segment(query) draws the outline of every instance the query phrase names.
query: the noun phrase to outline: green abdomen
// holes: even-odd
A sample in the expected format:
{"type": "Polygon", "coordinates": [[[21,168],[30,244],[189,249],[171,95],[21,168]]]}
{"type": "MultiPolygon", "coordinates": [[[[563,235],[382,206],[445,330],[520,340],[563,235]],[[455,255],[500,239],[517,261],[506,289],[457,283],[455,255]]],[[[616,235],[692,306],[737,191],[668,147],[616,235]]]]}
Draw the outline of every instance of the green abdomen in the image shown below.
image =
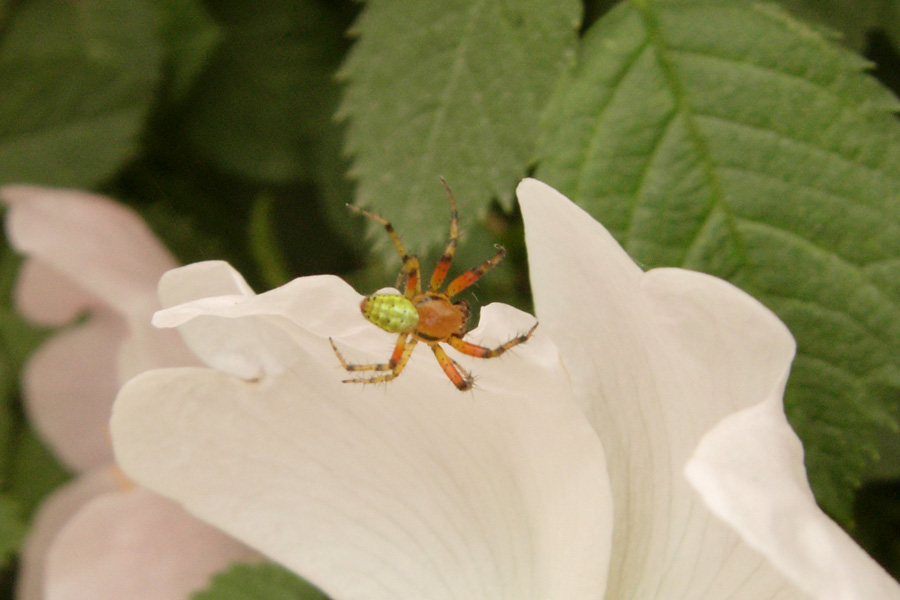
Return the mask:
{"type": "Polygon", "coordinates": [[[361,310],[366,319],[388,332],[397,333],[411,330],[417,325],[419,318],[417,310],[410,300],[401,295],[373,295],[365,298],[361,304],[361,310]]]}

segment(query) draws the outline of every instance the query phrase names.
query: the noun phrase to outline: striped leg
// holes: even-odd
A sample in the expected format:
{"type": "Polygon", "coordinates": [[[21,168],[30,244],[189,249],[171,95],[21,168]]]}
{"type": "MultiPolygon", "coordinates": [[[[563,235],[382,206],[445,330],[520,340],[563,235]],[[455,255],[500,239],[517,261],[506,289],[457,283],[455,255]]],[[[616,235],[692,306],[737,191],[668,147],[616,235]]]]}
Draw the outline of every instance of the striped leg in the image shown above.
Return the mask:
{"type": "Polygon", "coordinates": [[[459,390],[464,391],[471,389],[474,384],[474,378],[447,355],[443,349],[436,343],[430,346],[443,370],[448,377],[459,390]]]}
{"type": "Polygon", "coordinates": [[[457,336],[452,336],[447,340],[450,345],[461,353],[480,358],[491,358],[499,356],[511,348],[528,340],[538,325],[536,322],[529,331],[512,339],[497,347],[492,349],[468,342],[457,336]]]}
{"type": "Polygon", "coordinates": [[[445,180],[441,177],[441,181],[449,197],[451,208],[451,215],[449,241],[447,246],[443,254],[437,264],[432,274],[429,290],[436,291],[440,288],[446,277],[452,262],[458,242],[459,236],[459,231],[457,209],[454,197],[450,189],[445,180]]]}
{"type": "Polygon", "coordinates": [[[409,299],[421,294],[420,269],[418,258],[415,254],[406,258],[397,279],[395,285],[399,290],[402,286],[404,296],[409,299]]]}
{"type": "Polygon", "coordinates": [[[464,290],[476,282],[487,272],[499,264],[504,257],[506,252],[504,247],[494,244],[498,251],[495,255],[477,267],[463,273],[454,279],[448,286],[446,292],[449,297],[452,297],[464,290]]]}
{"type": "Polygon", "coordinates": [[[403,265],[397,281],[397,286],[404,285],[404,296],[411,298],[421,293],[420,272],[419,262],[417,257],[407,253],[398,235],[393,228],[389,221],[375,214],[360,208],[353,205],[347,204],[347,208],[354,212],[361,214],[375,221],[384,227],[403,262],[403,265]]]}
{"type": "Polygon", "coordinates": [[[366,371],[374,371],[378,372],[391,371],[387,374],[366,378],[353,378],[344,380],[345,383],[375,383],[389,381],[397,377],[405,367],[418,341],[413,337],[407,344],[408,334],[400,334],[391,357],[388,363],[363,364],[351,364],[347,362],[338,350],[333,341],[329,338],[333,349],[340,361],[342,366],[349,372],[366,371]]]}

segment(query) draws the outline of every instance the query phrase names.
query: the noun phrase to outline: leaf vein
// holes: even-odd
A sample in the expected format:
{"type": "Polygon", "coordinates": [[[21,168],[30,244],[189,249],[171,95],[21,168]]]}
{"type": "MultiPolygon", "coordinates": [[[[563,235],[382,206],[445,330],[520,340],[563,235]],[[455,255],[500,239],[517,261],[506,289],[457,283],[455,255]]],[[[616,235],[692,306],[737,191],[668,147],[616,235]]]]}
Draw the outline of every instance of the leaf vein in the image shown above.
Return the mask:
{"type": "MultiPolygon", "coordinates": [[[[707,141],[699,130],[694,120],[694,110],[688,100],[687,95],[682,88],[680,74],[668,55],[670,49],[649,6],[642,3],[635,3],[634,5],[641,17],[648,34],[650,43],[656,50],[657,63],[675,101],[676,111],[682,114],[688,136],[693,144],[698,155],[698,161],[701,165],[710,189],[711,205],[719,206],[723,213],[725,224],[734,242],[733,246],[739,263],[747,264],[746,254],[731,208],[728,204],[718,178],[707,141]]],[[[685,257],[689,254],[699,237],[695,237],[688,245],[685,257]]],[[[709,209],[704,220],[708,223],[714,211],[709,209]]]]}
{"type": "MultiPolygon", "coordinates": [[[[900,313],[900,306],[897,301],[886,294],[868,278],[863,270],[836,254],[816,243],[801,237],[792,231],[788,231],[770,224],[748,220],[742,220],[742,226],[748,229],[764,230],[777,237],[788,238],[805,247],[813,254],[817,254],[836,261],[846,268],[856,273],[869,284],[871,288],[885,304],[891,306],[895,314],[900,313]]],[[[894,346],[896,342],[883,337],[884,329],[873,329],[872,326],[853,317],[856,322],[875,339],[881,340],[887,346],[894,346]]],[[[774,296],[768,291],[759,295],[758,297],[769,296],[774,296]]],[[[799,300],[799,296],[793,296],[799,300]]]]}
{"type": "Polygon", "coordinates": [[[838,103],[846,108],[856,110],[859,106],[848,98],[831,89],[828,84],[802,75],[781,70],[774,67],[754,62],[743,61],[737,58],[721,54],[717,54],[709,50],[705,50],[671,47],[672,53],[682,55],[687,59],[700,60],[707,59],[712,62],[716,61],[726,63],[733,67],[766,74],[781,79],[806,84],[835,99],[838,103]]]}
{"type": "Polygon", "coordinates": [[[573,197],[582,199],[584,191],[583,183],[590,180],[588,173],[590,168],[597,163],[595,159],[598,148],[602,145],[601,124],[602,118],[618,93],[622,88],[621,84],[645,50],[649,48],[649,37],[637,48],[628,60],[624,61],[620,70],[609,84],[610,91],[597,110],[597,116],[588,146],[578,171],[573,197]]]}
{"type": "Polygon", "coordinates": [[[422,164],[434,164],[434,160],[436,144],[445,123],[453,94],[457,88],[462,74],[465,70],[465,59],[474,30],[474,25],[479,15],[484,8],[487,0],[483,0],[473,6],[468,20],[460,38],[460,42],[455,49],[451,72],[443,91],[439,105],[435,111],[431,126],[425,140],[422,164]]]}
{"type": "Polygon", "coordinates": [[[671,111],[666,118],[661,124],[659,131],[649,151],[646,155],[646,159],[639,172],[635,174],[637,184],[634,191],[634,200],[629,208],[627,216],[627,221],[625,225],[622,229],[623,233],[623,242],[631,239],[633,234],[634,220],[634,216],[637,211],[644,186],[647,180],[647,176],[652,164],[658,153],[666,136],[675,122],[677,111],[671,111]]]}
{"type": "MultiPolygon", "coordinates": [[[[724,172],[747,173],[766,180],[782,184],[786,187],[809,191],[836,201],[842,201],[854,206],[871,215],[875,221],[893,220],[893,214],[889,211],[856,201],[851,197],[834,193],[806,182],[786,179],[775,174],[737,165],[720,166],[719,169],[724,172]]],[[[883,260],[896,260],[896,257],[867,261],[855,262],[847,257],[843,257],[850,263],[859,268],[877,264],[883,260]]],[[[801,237],[805,230],[793,232],[801,237]]],[[[838,254],[836,248],[829,251],[838,254]]],[[[802,238],[814,243],[810,238],[802,238]]],[[[736,212],[740,217],[740,209],[736,212]]]]}
{"type": "MultiPolygon", "coordinates": [[[[846,165],[866,171],[868,175],[886,179],[885,171],[879,169],[851,159],[830,148],[824,148],[802,139],[791,136],[776,130],[707,113],[695,112],[696,117],[701,120],[714,121],[724,126],[730,125],[736,128],[770,134],[779,140],[793,145],[804,150],[808,154],[831,158],[837,160],[846,165]]],[[[900,186],[900,180],[892,179],[896,183],[900,186]]]]}

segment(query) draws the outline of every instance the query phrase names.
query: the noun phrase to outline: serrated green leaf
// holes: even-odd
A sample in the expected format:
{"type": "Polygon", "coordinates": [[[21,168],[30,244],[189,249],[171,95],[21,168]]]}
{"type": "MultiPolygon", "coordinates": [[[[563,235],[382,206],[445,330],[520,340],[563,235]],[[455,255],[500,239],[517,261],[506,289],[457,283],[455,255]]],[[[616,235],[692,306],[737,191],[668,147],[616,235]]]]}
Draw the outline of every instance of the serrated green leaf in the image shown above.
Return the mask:
{"type": "MultiPolygon", "coordinates": [[[[484,214],[491,198],[498,197],[509,207],[513,188],[533,158],[538,117],[563,68],[571,62],[581,11],[581,2],[528,0],[501,4],[484,0],[457,0],[453,2],[422,2],[415,0],[368,1],[353,31],[359,36],[340,74],[348,83],[340,114],[348,120],[347,146],[354,158],[352,174],[358,181],[357,201],[391,218],[399,231],[417,233],[411,251],[440,244],[446,235],[444,219],[445,201],[438,177],[445,176],[456,195],[461,215],[473,218],[484,214]]],[[[390,252],[389,242],[381,246],[386,254],[390,252]]]]}
{"type": "Polygon", "coordinates": [[[867,34],[879,25],[882,11],[895,0],[779,0],[785,7],[798,17],[814,23],[820,23],[834,31],[840,33],[842,42],[849,47],[861,52],[865,50],[867,34]]]}
{"type": "Polygon", "coordinates": [[[779,0],[784,6],[797,16],[815,23],[820,23],[840,34],[841,40],[847,46],[861,52],[867,48],[868,35],[878,28],[884,31],[890,36],[896,48],[900,46],[900,4],[894,0],[779,0]]]}
{"type": "Polygon", "coordinates": [[[343,37],[343,22],[324,7],[310,0],[288,3],[275,1],[220,7],[219,15],[223,38],[211,62],[198,79],[186,108],[185,125],[190,140],[210,160],[229,171],[245,177],[268,182],[284,182],[312,177],[318,139],[323,129],[329,126],[337,101],[337,89],[332,76],[347,44],[343,37]]]}
{"type": "Polygon", "coordinates": [[[16,502],[4,494],[0,494],[0,568],[5,567],[13,556],[17,551],[26,531],[26,526],[21,517],[20,511],[16,502]]]}
{"type": "Polygon", "coordinates": [[[34,0],[17,4],[0,41],[0,157],[0,181],[20,181],[69,186],[91,186],[109,175],[135,153],[138,135],[151,104],[160,69],[160,48],[155,36],[155,15],[144,0],[87,0],[77,3],[34,0]]]}
{"type": "Polygon", "coordinates": [[[328,597],[311,585],[284,568],[274,564],[261,564],[257,565],[237,565],[214,577],[210,586],[205,590],[192,595],[190,600],[327,600],[328,597]]]}
{"type": "Polygon", "coordinates": [[[732,281],[771,307],[789,326],[800,344],[786,397],[787,412],[807,448],[807,468],[820,503],[837,517],[849,522],[853,489],[874,452],[872,432],[888,422],[885,388],[896,394],[900,381],[900,128],[894,115],[899,103],[864,72],[867,63],[772,6],[749,2],[634,0],[608,14],[586,35],[581,61],[568,82],[560,88],[543,123],[542,161],[537,175],[595,214],[643,266],[674,265],[709,272],[732,281]]]}

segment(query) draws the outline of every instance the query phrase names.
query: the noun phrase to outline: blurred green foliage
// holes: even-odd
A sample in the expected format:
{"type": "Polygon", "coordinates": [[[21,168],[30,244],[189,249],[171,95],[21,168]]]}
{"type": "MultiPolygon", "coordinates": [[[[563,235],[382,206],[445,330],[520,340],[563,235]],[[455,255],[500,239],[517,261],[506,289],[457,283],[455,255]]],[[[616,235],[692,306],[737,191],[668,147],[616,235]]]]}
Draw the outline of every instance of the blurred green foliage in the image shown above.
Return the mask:
{"type": "MultiPolygon", "coordinates": [[[[356,201],[392,220],[408,245],[429,265],[447,236],[447,202],[437,177],[445,175],[461,206],[462,241],[454,269],[478,265],[500,241],[510,252],[504,264],[467,293],[474,306],[497,300],[531,309],[521,220],[511,200],[516,180],[535,171],[598,216],[645,266],[671,264],[709,271],[733,280],[779,312],[801,344],[788,399],[789,414],[806,445],[819,502],[898,575],[900,562],[897,436],[900,321],[900,290],[893,270],[900,260],[900,180],[895,168],[900,146],[895,99],[866,73],[868,59],[881,84],[895,90],[900,83],[900,5],[892,0],[782,0],[782,8],[738,1],[689,3],[661,0],[485,3],[465,0],[446,5],[405,0],[268,0],[251,4],[234,0],[18,0],[0,4],[0,185],[15,182],[77,187],[107,194],[137,209],[180,260],[228,259],[260,291],[302,274],[339,273],[364,293],[393,283],[400,264],[383,232],[343,208],[356,201]]],[[[68,477],[26,422],[17,383],[25,361],[46,334],[20,319],[11,301],[18,259],[5,246],[0,257],[0,567],[0,600],[11,597],[15,549],[39,500],[68,477]]],[[[215,582],[202,599],[265,597],[228,582],[256,577],[238,572],[215,582]]]]}
{"type": "Polygon", "coordinates": [[[238,565],[213,578],[209,588],[192,596],[191,600],[260,600],[264,599],[281,600],[327,600],[327,596],[309,584],[299,579],[287,569],[274,564],[260,564],[258,565],[238,565]]]}

